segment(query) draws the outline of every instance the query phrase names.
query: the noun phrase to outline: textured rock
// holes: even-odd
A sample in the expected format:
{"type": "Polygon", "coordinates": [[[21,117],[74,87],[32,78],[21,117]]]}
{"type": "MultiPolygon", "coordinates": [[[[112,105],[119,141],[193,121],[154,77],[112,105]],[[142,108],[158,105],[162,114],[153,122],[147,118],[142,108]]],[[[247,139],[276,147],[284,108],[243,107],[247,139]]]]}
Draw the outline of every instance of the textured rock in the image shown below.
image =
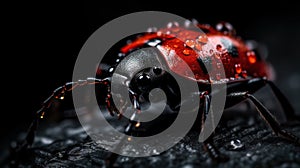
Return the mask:
{"type": "MultiPolygon", "coordinates": [[[[204,167],[300,167],[300,147],[293,144],[274,135],[270,129],[266,127],[261,120],[254,117],[246,118],[239,117],[228,119],[219,125],[214,139],[217,146],[221,152],[229,156],[230,160],[224,163],[216,163],[211,160],[208,155],[203,149],[201,143],[197,142],[198,130],[191,130],[180,142],[170,149],[156,156],[140,158],[135,158],[118,156],[115,165],[121,167],[182,167],[187,168],[203,166],[204,167]]],[[[21,167],[92,167],[101,167],[105,166],[105,160],[111,153],[101,148],[89,138],[76,120],[65,120],[56,125],[52,125],[39,130],[34,147],[30,150],[28,155],[24,156],[21,161],[21,167]]],[[[300,123],[284,127],[300,137],[300,123]]]]}

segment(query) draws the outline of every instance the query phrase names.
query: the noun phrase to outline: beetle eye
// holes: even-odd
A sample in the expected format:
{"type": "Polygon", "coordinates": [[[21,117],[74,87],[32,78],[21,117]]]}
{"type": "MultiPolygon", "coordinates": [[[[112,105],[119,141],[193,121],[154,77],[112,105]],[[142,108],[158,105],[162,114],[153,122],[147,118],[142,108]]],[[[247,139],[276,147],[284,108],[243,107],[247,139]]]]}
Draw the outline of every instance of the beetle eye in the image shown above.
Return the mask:
{"type": "Polygon", "coordinates": [[[162,69],[158,67],[155,67],[152,69],[155,75],[160,75],[162,73],[162,69]]]}
{"type": "Polygon", "coordinates": [[[151,80],[149,75],[142,73],[144,74],[142,74],[137,78],[137,82],[139,86],[144,86],[150,83],[151,80]]]}

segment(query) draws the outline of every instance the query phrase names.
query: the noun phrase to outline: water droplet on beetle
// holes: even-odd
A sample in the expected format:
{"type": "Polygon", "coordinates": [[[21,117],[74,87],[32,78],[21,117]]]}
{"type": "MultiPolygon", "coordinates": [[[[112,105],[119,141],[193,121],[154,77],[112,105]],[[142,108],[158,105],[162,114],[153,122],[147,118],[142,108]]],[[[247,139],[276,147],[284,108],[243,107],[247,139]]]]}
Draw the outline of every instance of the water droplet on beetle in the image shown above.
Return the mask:
{"type": "Polygon", "coordinates": [[[177,22],[170,22],[167,24],[167,28],[178,27],[179,27],[179,23],[177,22]]]}
{"type": "Polygon", "coordinates": [[[219,44],[218,43],[216,47],[217,51],[222,51],[222,46],[219,44]]]}
{"type": "Polygon", "coordinates": [[[248,51],[246,54],[249,62],[252,64],[256,62],[256,56],[254,52],[252,51],[248,51]]]}
{"type": "Polygon", "coordinates": [[[190,49],[184,49],[182,52],[183,54],[187,56],[190,55],[190,51],[191,53],[190,49]]]}
{"type": "Polygon", "coordinates": [[[206,35],[200,35],[199,37],[198,35],[197,41],[200,43],[206,44],[208,41],[208,39],[206,35]]]}
{"type": "Polygon", "coordinates": [[[196,19],[192,19],[192,23],[195,25],[198,25],[199,23],[196,19]]]}
{"type": "Polygon", "coordinates": [[[216,52],[215,51],[214,55],[216,59],[220,60],[221,58],[221,54],[216,52]]]}
{"type": "Polygon", "coordinates": [[[164,37],[168,39],[172,39],[173,38],[177,36],[170,31],[166,31],[164,35],[164,37]]]}
{"type": "Polygon", "coordinates": [[[185,43],[188,47],[193,48],[195,47],[195,41],[193,40],[186,40],[185,43]]]}
{"type": "Polygon", "coordinates": [[[216,74],[216,79],[219,80],[221,79],[221,74],[219,73],[216,74]]]}
{"type": "Polygon", "coordinates": [[[147,32],[156,32],[157,30],[157,28],[155,27],[151,27],[147,29],[147,32]]]}
{"type": "Polygon", "coordinates": [[[242,74],[243,78],[247,78],[248,74],[247,76],[247,71],[245,70],[241,72],[243,73],[242,74]]]}
{"type": "Polygon", "coordinates": [[[235,30],[231,24],[227,22],[221,22],[216,25],[216,30],[225,34],[231,35],[235,35],[235,30]]]}
{"type": "Polygon", "coordinates": [[[108,73],[112,73],[114,70],[114,69],[112,66],[111,69],[110,67],[108,71],[110,72],[108,73]]]}
{"type": "Polygon", "coordinates": [[[227,63],[230,63],[231,59],[229,58],[227,58],[227,63]]]}
{"type": "Polygon", "coordinates": [[[162,36],[162,32],[160,31],[158,31],[157,34],[157,36],[162,36]]]}
{"type": "Polygon", "coordinates": [[[236,79],[240,77],[239,74],[235,74],[235,77],[236,79]]]}
{"type": "Polygon", "coordinates": [[[191,26],[192,22],[189,20],[185,20],[184,22],[184,26],[187,28],[189,28],[191,26]]]}
{"type": "Polygon", "coordinates": [[[235,70],[237,74],[240,74],[242,72],[242,68],[240,64],[235,64],[235,70]]]}
{"type": "Polygon", "coordinates": [[[203,50],[202,49],[202,45],[198,43],[195,44],[195,49],[197,49],[199,51],[203,50]]]}
{"type": "Polygon", "coordinates": [[[152,47],[156,47],[157,45],[161,43],[161,40],[155,39],[153,40],[149,40],[151,41],[147,42],[148,45],[152,47]]]}
{"type": "Polygon", "coordinates": [[[118,57],[124,57],[126,55],[123,53],[118,53],[118,57]]]}

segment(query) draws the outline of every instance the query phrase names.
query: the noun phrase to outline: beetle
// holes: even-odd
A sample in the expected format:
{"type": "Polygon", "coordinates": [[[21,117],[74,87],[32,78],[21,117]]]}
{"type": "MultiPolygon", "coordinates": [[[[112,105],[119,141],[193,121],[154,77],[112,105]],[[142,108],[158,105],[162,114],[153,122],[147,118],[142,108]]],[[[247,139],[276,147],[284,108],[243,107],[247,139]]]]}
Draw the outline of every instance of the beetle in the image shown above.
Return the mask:
{"type": "MultiPolygon", "coordinates": [[[[64,95],[69,92],[78,87],[88,85],[99,85],[98,89],[100,106],[104,107],[112,116],[117,115],[120,119],[122,116],[122,111],[116,108],[112,100],[111,88],[110,84],[112,76],[116,67],[119,67],[122,71],[122,75],[133,78],[126,86],[129,91],[130,97],[137,111],[148,106],[149,106],[149,91],[158,87],[165,91],[168,98],[168,105],[172,111],[176,111],[180,102],[179,90],[171,75],[160,67],[152,67],[144,69],[134,74],[134,69],[139,66],[144,67],[143,60],[147,57],[154,57],[159,62],[163,61],[172,72],[188,81],[194,81],[198,84],[200,95],[200,102],[199,114],[202,127],[208,114],[211,97],[213,93],[211,93],[210,86],[219,82],[227,84],[227,92],[225,109],[249,99],[256,107],[259,114],[270,127],[275,134],[300,145],[300,140],[297,136],[282,129],[271,112],[252,94],[268,84],[281,104],[288,119],[295,118],[294,110],[286,98],[270,79],[271,75],[271,69],[269,65],[255,48],[249,47],[240,37],[236,36],[236,32],[232,25],[226,22],[220,22],[215,27],[205,24],[196,24],[204,33],[200,33],[186,26],[180,26],[175,22],[170,24],[166,27],[154,32],[149,32],[136,37],[131,41],[121,46],[117,46],[118,50],[113,50],[113,56],[105,57],[98,67],[95,78],[89,78],[68,83],[54,90],[52,95],[44,101],[41,109],[36,112],[36,117],[29,128],[28,133],[23,143],[15,149],[16,153],[20,153],[32,145],[37,124],[45,116],[55,99],[64,99],[64,95]],[[148,46],[156,48],[152,53],[136,53],[142,55],[137,59],[130,60],[130,64],[125,64],[121,62],[126,56],[140,48],[148,46]],[[221,77],[218,73],[214,76],[209,76],[209,72],[219,68],[219,60],[223,64],[226,77],[221,77]],[[194,73],[194,77],[187,75],[185,67],[178,61],[178,57],[186,62],[194,73]],[[206,47],[209,40],[213,43],[213,47],[206,47]],[[182,40],[173,37],[178,37],[182,40]]],[[[225,162],[228,158],[220,153],[213,143],[213,133],[209,138],[204,141],[203,145],[213,160],[225,162]]],[[[140,127],[143,123],[138,122],[130,117],[129,123],[123,131],[127,134],[133,134],[135,128],[140,127]]],[[[147,135],[156,133],[162,130],[157,129],[152,132],[148,132],[147,135]]]]}

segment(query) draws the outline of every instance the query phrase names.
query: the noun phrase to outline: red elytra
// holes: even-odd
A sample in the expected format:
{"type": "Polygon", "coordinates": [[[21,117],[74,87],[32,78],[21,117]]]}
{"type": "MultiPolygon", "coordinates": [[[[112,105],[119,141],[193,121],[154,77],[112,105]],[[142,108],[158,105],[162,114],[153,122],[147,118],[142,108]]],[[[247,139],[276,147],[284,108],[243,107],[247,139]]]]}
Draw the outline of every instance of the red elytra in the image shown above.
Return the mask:
{"type": "Polygon", "coordinates": [[[197,26],[207,33],[197,31],[184,27],[179,27],[163,28],[155,32],[147,33],[144,35],[139,37],[132,42],[124,46],[121,50],[125,54],[132,50],[145,44],[150,40],[159,39],[163,42],[156,47],[160,50],[170,69],[171,70],[181,76],[201,82],[208,83],[212,81],[219,81],[232,82],[242,80],[246,78],[264,77],[268,78],[270,75],[268,65],[265,61],[257,57],[255,54],[246,44],[241,38],[235,36],[235,33],[231,33],[227,31],[219,31],[211,26],[198,24],[197,26]],[[223,63],[223,65],[226,77],[220,78],[219,69],[223,63]],[[191,76],[186,73],[187,69],[186,63],[195,75],[191,76]],[[181,58],[186,64],[182,63],[181,58]],[[209,74],[213,74],[215,76],[210,76],[209,74]]]}

